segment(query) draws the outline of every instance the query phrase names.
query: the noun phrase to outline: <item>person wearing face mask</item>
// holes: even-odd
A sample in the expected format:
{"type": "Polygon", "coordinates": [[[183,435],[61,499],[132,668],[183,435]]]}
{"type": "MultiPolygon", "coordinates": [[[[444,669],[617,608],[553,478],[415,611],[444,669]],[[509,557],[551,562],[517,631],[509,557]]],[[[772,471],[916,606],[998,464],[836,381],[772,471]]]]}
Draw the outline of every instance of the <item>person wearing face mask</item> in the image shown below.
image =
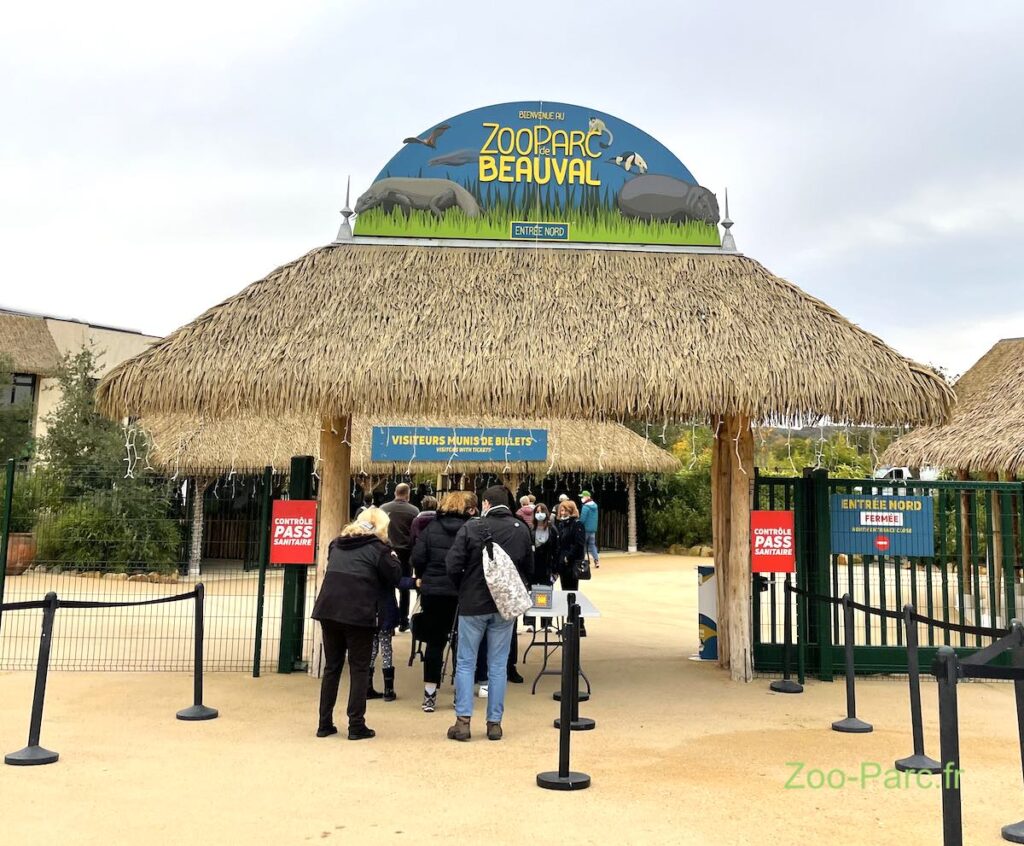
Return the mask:
{"type": "MultiPolygon", "coordinates": [[[[584,564],[586,556],[586,538],[584,528],[579,519],[579,511],[574,501],[566,499],[557,508],[557,545],[554,565],[554,570],[559,578],[561,589],[567,591],[576,591],[579,587],[579,569],[584,564]]],[[[585,625],[581,619],[580,636],[586,636],[585,625]]]]}
{"type": "MultiPolygon", "coordinates": [[[[544,503],[536,504],[534,515],[534,568],[530,581],[531,585],[551,586],[555,577],[554,572],[558,546],[558,537],[556,525],[551,519],[550,511],[544,503]]],[[[535,619],[531,616],[524,616],[524,625],[535,626],[535,619]]],[[[551,622],[550,618],[545,617],[541,619],[542,628],[546,628],[551,622]]]]}

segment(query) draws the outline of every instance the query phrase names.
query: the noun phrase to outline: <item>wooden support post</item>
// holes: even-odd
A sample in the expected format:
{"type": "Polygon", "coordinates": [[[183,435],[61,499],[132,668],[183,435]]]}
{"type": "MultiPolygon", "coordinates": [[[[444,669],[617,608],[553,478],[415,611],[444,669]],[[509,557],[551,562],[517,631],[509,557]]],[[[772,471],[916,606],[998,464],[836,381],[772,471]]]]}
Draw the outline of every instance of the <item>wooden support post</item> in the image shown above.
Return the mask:
{"type": "MultiPolygon", "coordinates": [[[[993,491],[989,495],[990,499],[989,516],[992,534],[992,548],[989,552],[989,566],[990,578],[994,587],[994,595],[1001,604],[1005,598],[1003,590],[1003,547],[1004,543],[1002,521],[1002,505],[999,491],[993,491]]],[[[1007,608],[1004,615],[1003,626],[1009,626],[1009,621],[1014,617],[1015,609],[1007,608]]],[[[990,481],[999,482],[999,472],[988,472],[985,477],[990,481]]],[[[995,609],[992,616],[995,617],[995,609]]]]}
{"type": "Polygon", "coordinates": [[[638,551],[637,523],[636,498],[636,474],[628,474],[627,479],[628,504],[627,525],[627,550],[630,554],[638,551]]]}
{"type": "MultiPolygon", "coordinates": [[[[323,419],[320,437],[320,469],[318,531],[318,547],[316,573],[316,589],[318,593],[326,569],[328,549],[331,542],[350,519],[349,510],[351,491],[351,449],[346,436],[350,421],[350,417],[336,417],[323,419]]],[[[322,674],[323,666],[321,629],[318,624],[313,631],[313,649],[309,666],[310,675],[319,678],[322,674]]]]}
{"type": "Polygon", "coordinates": [[[751,486],[753,478],[753,435],[749,417],[727,417],[725,428],[729,433],[728,445],[730,465],[730,542],[726,566],[728,570],[726,625],[728,629],[730,676],[735,681],[752,682],[752,648],[750,614],[751,598],[750,508],[751,486]]]}
{"type": "Polygon", "coordinates": [[[715,438],[712,445],[712,466],[711,473],[712,495],[712,529],[718,615],[717,624],[718,646],[718,663],[723,668],[729,668],[730,653],[729,640],[727,587],[729,571],[727,566],[731,536],[731,511],[729,506],[730,482],[729,438],[723,417],[715,416],[710,421],[715,438]]]}
{"type": "Polygon", "coordinates": [[[189,577],[198,577],[201,571],[202,549],[204,530],[204,500],[205,494],[213,480],[205,477],[196,477],[193,481],[192,521],[191,530],[191,543],[189,559],[189,577]]]}
{"type": "MultiPolygon", "coordinates": [[[[971,566],[973,550],[969,516],[970,502],[970,493],[962,489],[960,493],[960,525],[961,547],[960,553],[961,557],[959,578],[963,588],[963,593],[968,595],[973,593],[972,570],[971,566]]],[[[961,468],[956,471],[957,480],[966,481],[970,479],[969,471],[961,468]]],[[[965,609],[961,609],[961,615],[966,613],[965,609]]]]}

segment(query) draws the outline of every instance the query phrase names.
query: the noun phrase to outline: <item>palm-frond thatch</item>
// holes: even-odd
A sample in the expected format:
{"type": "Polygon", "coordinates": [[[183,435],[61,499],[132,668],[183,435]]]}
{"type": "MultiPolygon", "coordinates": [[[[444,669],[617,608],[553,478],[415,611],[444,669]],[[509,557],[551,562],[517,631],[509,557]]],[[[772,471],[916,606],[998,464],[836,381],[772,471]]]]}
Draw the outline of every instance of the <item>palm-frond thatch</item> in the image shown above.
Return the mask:
{"type": "Polygon", "coordinates": [[[58,367],[60,355],[44,318],[38,316],[15,313],[0,310],[0,358],[10,358],[14,372],[42,375],[52,375],[58,367]]]}
{"type": "Polygon", "coordinates": [[[938,421],[946,418],[953,396],[937,374],[903,357],[823,303],[743,256],[608,250],[560,250],[347,243],[320,248],[270,274],[112,371],[99,386],[100,406],[112,416],[181,412],[207,417],[367,414],[490,414],[502,416],[663,419],[723,413],[765,418],[824,414],[838,420],[895,424],[938,421]]]}
{"type": "Polygon", "coordinates": [[[1024,475],[1024,338],[1001,340],[955,383],[957,401],[950,420],[947,424],[920,427],[899,438],[884,453],[883,460],[897,466],[932,466],[980,472],[1004,472],[1011,476],[1024,475]]]}
{"type": "MultiPolygon", "coordinates": [[[[378,419],[356,417],[349,435],[352,446],[351,472],[357,475],[387,475],[414,472],[438,473],[517,472],[541,475],[569,473],[670,473],[681,469],[678,460],[665,450],[619,423],[564,420],[522,420],[511,423],[507,419],[485,418],[426,419],[413,417],[378,419]],[[378,463],[371,460],[371,429],[373,425],[412,426],[507,427],[548,430],[548,458],[543,462],[513,464],[454,460],[440,463],[378,463]]],[[[255,472],[268,465],[286,473],[293,455],[318,455],[321,428],[307,418],[247,419],[205,421],[179,414],[148,417],[137,424],[148,436],[149,448],[141,447],[153,466],[184,475],[214,475],[226,472],[255,472]]]]}

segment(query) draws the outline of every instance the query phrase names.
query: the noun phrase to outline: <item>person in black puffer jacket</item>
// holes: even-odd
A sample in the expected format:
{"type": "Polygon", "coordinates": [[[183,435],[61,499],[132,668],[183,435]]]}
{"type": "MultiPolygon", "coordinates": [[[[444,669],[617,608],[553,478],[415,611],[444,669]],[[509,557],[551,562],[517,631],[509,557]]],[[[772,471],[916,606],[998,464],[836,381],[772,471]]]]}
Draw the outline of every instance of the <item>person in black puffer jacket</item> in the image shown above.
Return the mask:
{"type": "Polygon", "coordinates": [[[360,514],[358,519],[343,528],[339,537],[330,543],[327,568],[311,617],[321,623],[326,661],[321,689],[318,737],[326,737],[338,732],[333,722],[333,712],[337,698],[341,673],[347,653],[350,667],[350,688],[348,702],[348,739],[353,740],[372,738],[376,733],[365,724],[366,699],[371,652],[380,623],[380,616],[389,604],[394,605],[394,591],[401,579],[401,565],[386,542],[389,517],[379,509],[371,508],[360,514]]]}
{"type": "Polygon", "coordinates": [[[446,556],[460,530],[477,510],[477,496],[469,491],[453,491],[443,497],[436,516],[419,535],[413,548],[411,560],[420,593],[421,614],[417,621],[417,629],[421,626],[425,647],[423,663],[424,696],[422,710],[427,713],[435,711],[437,690],[440,684],[444,649],[453,628],[458,607],[458,591],[448,576],[446,568],[446,556]]]}
{"type": "Polygon", "coordinates": [[[487,736],[489,740],[501,740],[506,685],[508,680],[507,664],[515,620],[506,620],[499,614],[484,576],[482,551],[489,537],[507,553],[524,584],[533,570],[533,542],[531,530],[512,513],[509,507],[511,499],[506,489],[494,485],[485,491],[482,500],[482,517],[468,521],[458,534],[446,559],[447,574],[459,590],[458,643],[456,663],[456,723],[448,731],[449,740],[468,741],[471,737],[470,726],[473,708],[473,684],[479,649],[485,635],[487,640],[488,672],[487,736]]]}

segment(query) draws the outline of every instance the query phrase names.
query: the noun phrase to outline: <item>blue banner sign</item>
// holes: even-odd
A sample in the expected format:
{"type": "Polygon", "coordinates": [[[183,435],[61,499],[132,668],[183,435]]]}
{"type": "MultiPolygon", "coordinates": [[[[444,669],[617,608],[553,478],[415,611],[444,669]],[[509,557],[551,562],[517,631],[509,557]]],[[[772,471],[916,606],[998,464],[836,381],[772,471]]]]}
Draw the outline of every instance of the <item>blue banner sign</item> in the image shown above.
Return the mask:
{"type": "Polygon", "coordinates": [[[374,462],[446,462],[450,460],[511,463],[520,462],[542,462],[547,460],[547,430],[537,429],[459,428],[445,427],[376,426],[372,430],[371,457],[374,462]]]}
{"type": "Polygon", "coordinates": [[[925,496],[888,496],[861,494],[832,494],[830,503],[831,547],[833,553],[919,557],[932,557],[934,553],[934,519],[932,498],[925,496]]]}

